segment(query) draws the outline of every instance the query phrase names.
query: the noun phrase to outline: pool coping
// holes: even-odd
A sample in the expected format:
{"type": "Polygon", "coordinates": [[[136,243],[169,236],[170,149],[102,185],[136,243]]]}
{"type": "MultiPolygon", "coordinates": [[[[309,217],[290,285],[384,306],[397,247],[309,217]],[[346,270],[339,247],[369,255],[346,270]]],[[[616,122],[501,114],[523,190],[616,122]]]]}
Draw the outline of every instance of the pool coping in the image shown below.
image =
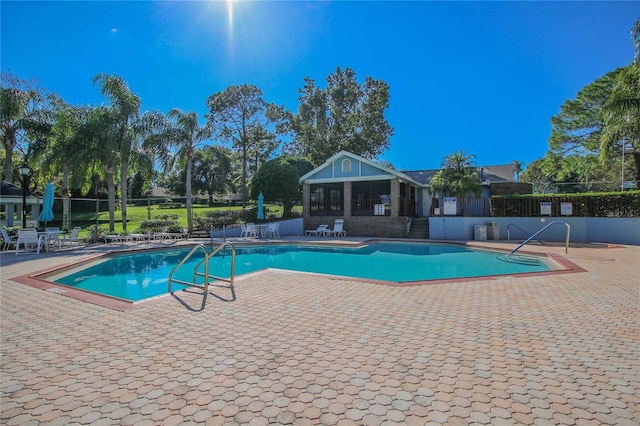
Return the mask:
{"type": "MultiPolygon", "coordinates": [[[[46,280],[42,276],[55,274],[68,268],[72,268],[83,263],[88,263],[104,257],[125,253],[132,253],[146,251],[163,250],[167,247],[156,248],[134,248],[126,250],[109,251],[85,258],[80,261],[63,264],[11,278],[12,281],[57,294],[110,309],[124,312],[158,302],[173,295],[169,293],[137,301],[131,301],[72,287],[46,280]]],[[[507,278],[517,278],[586,272],[588,271],[563,256],[551,253],[542,253],[527,251],[520,251],[524,254],[540,257],[546,257],[562,268],[547,271],[511,274],[491,275],[457,278],[409,281],[400,283],[391,281],[341,276],[309,272],[287,270],[275,268],[268,268],[237,276],[236,281],[248,276],[273,271],[282,273],[315,275],[334,280],[346,280],[377,285],[382,285],[399,288],[455,283],[495,280],[507,278]]],[[[422,240],[411,241],[394,239],[375,238],[363,241],[268,241],[242,242],[242,246],[261,245],[288,245],[292,244],[309,245],[325,245],[355,247],[378,242],[389,242],[422,243],[456,245],[468,247],[472,249],[506,253],[510,250],[461,242],[422,240]]],[[[198,244],[184,244],[185,247],[198,244]]]]}

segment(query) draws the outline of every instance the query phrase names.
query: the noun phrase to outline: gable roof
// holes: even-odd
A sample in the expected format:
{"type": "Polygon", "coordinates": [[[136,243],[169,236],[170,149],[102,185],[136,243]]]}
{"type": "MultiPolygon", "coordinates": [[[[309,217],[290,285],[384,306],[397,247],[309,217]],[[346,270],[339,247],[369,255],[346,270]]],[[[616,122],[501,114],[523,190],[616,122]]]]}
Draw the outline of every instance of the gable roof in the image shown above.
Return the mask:
{"type": "MultiPolygon", "coordinates": [[[[322,183],[367,180],[379,180],[395,178],[404,180],[420,187],[430,187],[430,179],[441,169],[406,171],[402,172],[389,168],[357,155],[343,150],[332,156],[321,165],[299,178],[299,183],[322,183]],[[337,170],[336,164],[345,159],[356,161],[360,166],[359,170],[345,173],[337,170]],[[363,173],[362,164],[366,166],[366,173],[363,173]]],[[[506,165],[484,166],[477,166],[478,177],[484,185],[500,182],[513,182],[515,169],[513,164],[506,165]]]]}
{"type": "Polygon", "coordinates": [[[390,179],[393,177],[406,180],[417,186],[422,186],[422,184],[406,174],[376,163],[370,160],[352,153],[343,150],[332,156],[321,165],[299,178],[299,182],[319,183],[352,181],[365,180],[376,180],[390,179]],[[350,173],[340,173],[336,176],[335,164],[345,159],[354,160],[359,166],[358,170],[350,173]],[[363,173],[363,165],[366,169],[367,173],[363,173]]]}

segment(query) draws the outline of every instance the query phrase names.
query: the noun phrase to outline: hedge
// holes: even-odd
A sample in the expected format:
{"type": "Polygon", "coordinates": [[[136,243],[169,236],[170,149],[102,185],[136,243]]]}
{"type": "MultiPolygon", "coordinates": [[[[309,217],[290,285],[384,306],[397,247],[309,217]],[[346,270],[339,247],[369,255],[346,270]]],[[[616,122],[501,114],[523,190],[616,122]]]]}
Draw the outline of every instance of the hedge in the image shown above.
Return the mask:
{"type": "Polygon", "coordinates": [[[542,202],[551,203],[551,216],[562,216],[562,203],[571,203],[572,211],[571,216],[584,217],[640,217],[640,189],[632,191],[571,194],[544,194],[524,195],[492,196],[490,200],[491,216],[498,217],[532,217],[541,216],[540,206],[542,202]]]}

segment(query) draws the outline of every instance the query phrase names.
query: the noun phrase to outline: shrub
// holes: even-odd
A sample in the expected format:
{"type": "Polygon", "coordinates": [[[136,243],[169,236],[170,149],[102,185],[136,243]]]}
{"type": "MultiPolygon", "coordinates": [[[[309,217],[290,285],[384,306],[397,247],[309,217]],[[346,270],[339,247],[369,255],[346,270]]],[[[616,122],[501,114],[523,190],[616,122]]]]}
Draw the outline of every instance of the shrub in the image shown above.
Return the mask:
{"type": "Polygon", "coordinates": [[[199,216],[195,217],[196,226],[198,229],[207,230],[212,226],[216,228],[220,228],[223,226],[229,226],[234,224],[238,222],[239,216],[239,212],[237,211],[223,210],[225,211],[220,210],[218,211],[212,211],[206,212],[203,216],[199,216]]]}
{"type": "Polygon", "coordinates": [[[572,203],[572,216],[583,217],[640,217],[640,190],[633,191],[569,194],[540,194],[528,195],[494,196],[490,199],[492,216],[515,217],[534,217],[540,215],[540,202],[551,202],[552,216],[561,216],[561,203],[568,202],[572,203]]]}
{"type": "Polygon", "coordinates": [[[140,233],[144,234],[151,233],[168,232],[172,233],[179,232],[183,232],[183,230],[177,222],[177,215],[158,215],[167,218],[150,220],[146,220],[140,223],[139,228],[135,230],[135,233],[140,233]],[[173,216],[176,216],[176,219],[172,219],[173,216]]]}
{"type": "Polygon", "coordinates": [[[166,221],[176,221],[179,219],[179,215],[177,214],[160,214],[153,216],[154,221],[155,220],[166,221]]]}

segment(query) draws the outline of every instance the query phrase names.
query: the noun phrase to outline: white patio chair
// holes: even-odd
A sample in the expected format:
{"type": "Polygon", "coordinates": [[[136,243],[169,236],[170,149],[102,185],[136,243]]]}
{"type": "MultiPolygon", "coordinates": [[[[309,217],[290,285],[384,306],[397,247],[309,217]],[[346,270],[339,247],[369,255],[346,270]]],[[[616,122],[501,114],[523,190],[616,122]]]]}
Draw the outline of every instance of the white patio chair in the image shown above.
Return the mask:
{"type": "Polygon", "coordinates": [[[61,248],[62,242],[60,238],[60,231],[58,227],[48,227],[46,228],[45,229],[45,242],[49,245],[51,245],[58,248],[61,248]]]}
{"type": "Polygon", "coordinates": [[[344,227],[344,219],[336,219],[334,223],[334,227],[331,231],[331,229],[327,229],[325,232],[325,236],[332,237],[330,236],[337,237],[346,237],[346,232],[343,227],[344,227]]]}
{"type": "Polygon", "coordinates": [[[21,244],[25,252],[37,248],[37,253],[40,254],[41,247],[45,247],[46,243],[46,239],[45,235],[38,236],[36,229],[32,228],[27,228],[18,230],[18,236],[16,244],[16,249],[15,253],[17,256],[21,244]]]}
{"type": "Polygon", "coordinates": [[[277,222],[270,222],[264,232],[263,238],[269,238],[267,237],[272,236],[274,238],[279,238],[280,236],[278,229],[279,227],[279,223],[277,222]]]}
{"type": "Polygon", "coordinates": [[[71,232],[70,234],[66,234],[61,236],[61,241],[64,243],[69,243],[70,245],[74,245],[72,243],[80,243],[79,234],[81,230],[81,227],[74,227],[71,232]]]}
{"type": "Polygon", "coordinates": [[[252,223],[247,223],[246,226],[245,232],[245,236],[253,238],[256,238],[259,234],[256,224],[252,223]]]}
{"type": "Polygon", "coordinates": [[[7,231],[3,228],[0,228],[3,240],[3,244],[2,251],[6,251],[8,250],[10,246],[15,246],[17,238],[16,236],[9,236],[7,231]]]}

